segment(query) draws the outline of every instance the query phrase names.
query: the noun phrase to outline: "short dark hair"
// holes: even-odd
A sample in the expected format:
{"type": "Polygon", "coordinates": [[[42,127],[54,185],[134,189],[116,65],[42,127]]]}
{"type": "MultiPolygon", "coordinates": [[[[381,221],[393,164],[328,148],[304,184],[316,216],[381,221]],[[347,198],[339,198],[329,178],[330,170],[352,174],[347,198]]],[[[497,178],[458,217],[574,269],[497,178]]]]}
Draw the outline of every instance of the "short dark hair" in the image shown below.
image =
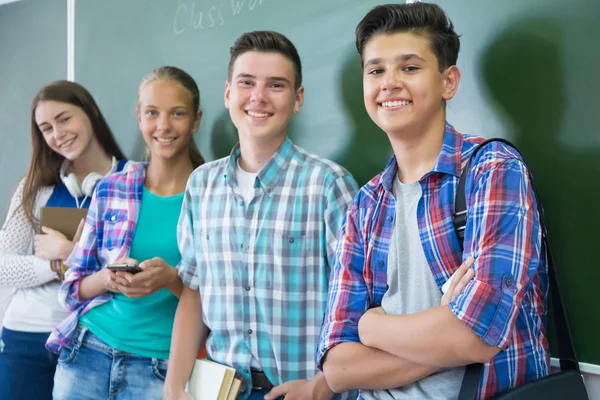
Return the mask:
{"type": "Polygon", "coordinates": [[[407,4],[388,4],[375,7],[361,20],[356,29],[356,47],[362,59],[364,47],[372,36],[379,33],[390,34],[401,32],[411,32],[429,37],[431,50],[437,58],[440,72],[451,66],[456,64],[460,47],[460,40],[455,31],[452,23],[443,10],[437,4],[421,3],[411,3],[407,4]]]}
{"type": "Polygon", "coordinates": [[[271,31],[254,31],[244,33],[238,38],[230,49],[230,59],[228,69],[228,78],[231,82],[234,64],[238,57],[247,52],[252,51],[264,52],[268,53],[270,52],[280,54],[292,62],[295,78],[295,88],[298,89],[302,83],[302,70],[301,61],[296,48],[290,40],[280,33],[271,31]]]}

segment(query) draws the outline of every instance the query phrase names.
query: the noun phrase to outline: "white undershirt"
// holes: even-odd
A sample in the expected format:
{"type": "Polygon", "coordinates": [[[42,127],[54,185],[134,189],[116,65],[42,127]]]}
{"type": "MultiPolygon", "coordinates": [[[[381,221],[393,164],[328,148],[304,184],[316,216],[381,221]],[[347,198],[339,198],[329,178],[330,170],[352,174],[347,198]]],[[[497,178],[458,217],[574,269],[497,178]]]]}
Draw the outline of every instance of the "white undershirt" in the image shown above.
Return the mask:
{"type": "Polygon", "coordinates": [[[258,173],[251,173],[246,171],[242,169],[239,163],[239,158],[238,158],[236,167],[235,174],[237,185],[235,192],[243,197],[244,201],[244,206],[247,211],[247,209],[249,204],[254,196],[254,186],[258,173]]]}

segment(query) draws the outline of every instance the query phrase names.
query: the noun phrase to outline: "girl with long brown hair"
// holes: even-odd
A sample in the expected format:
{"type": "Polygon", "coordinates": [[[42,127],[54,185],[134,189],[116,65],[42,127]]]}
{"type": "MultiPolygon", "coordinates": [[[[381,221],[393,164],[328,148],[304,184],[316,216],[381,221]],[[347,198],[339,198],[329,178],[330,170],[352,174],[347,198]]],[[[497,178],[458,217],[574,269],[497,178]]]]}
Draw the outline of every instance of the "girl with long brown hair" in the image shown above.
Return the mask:
{"type": "Polygon", "coordinates": [[[46,206],[88,208],[95,185],[104,175],[122,170],[126,161],[107,123],[90,93],[79,84],[66,81],[57,81],[42,87],[33,100],[31,110],[31,133],[32,147],[30,163],[26,175],[19,183],[12,197],[7,217],[0,231],[0,286],[14,289],[6,304],[0,341],[0,375],[3,381],[0,387],[0,399],[51,399],[56,360],[45,348],[44,343],[53,328],[69,314],[58,302],[58,291],[65,260],[73,250],[74,244],[59,232],[40,225],[40,209],[46,206]]]}

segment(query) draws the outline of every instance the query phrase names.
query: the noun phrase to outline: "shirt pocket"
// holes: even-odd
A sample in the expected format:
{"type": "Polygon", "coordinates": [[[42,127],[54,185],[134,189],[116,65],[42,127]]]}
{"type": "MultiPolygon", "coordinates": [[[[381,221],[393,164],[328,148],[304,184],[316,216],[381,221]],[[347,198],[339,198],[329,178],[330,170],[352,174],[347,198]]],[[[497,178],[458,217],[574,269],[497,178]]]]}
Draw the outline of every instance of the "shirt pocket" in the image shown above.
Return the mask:
{"type": "Polygon", "coordinates": [[[314,260],[311,261],[307,253],[307,236],[303,233],[286,233],[274,236],[271,246],[267,246],[268,250],[267,257],[273,257],[268,264],[271,264],[272,268],[266,268],[265,274],[270,276],[265,276],[267,287],[271,286],[275,289],[290,294],[306,293],[307,290],[312,289],[309,284],[314,276],[315,272],[311,266],[314,266],[314,260]]]}
{"type": "Polygon", "coordinates": [[[103,242],[101,247],[110,250],[123,247],[126,239],[128,228],[128,214],[127,210],[117,209],[107,209],[102,216],[103,233],[102,238],[103,242]]]}

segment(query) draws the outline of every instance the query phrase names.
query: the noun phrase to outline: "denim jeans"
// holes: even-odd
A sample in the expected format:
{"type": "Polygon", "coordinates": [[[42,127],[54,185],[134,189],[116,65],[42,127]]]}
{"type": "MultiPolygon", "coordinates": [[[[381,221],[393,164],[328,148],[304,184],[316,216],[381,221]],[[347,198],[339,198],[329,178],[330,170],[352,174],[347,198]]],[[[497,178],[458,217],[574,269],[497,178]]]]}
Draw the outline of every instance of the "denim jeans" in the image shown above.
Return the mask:
{"type": "Polygon", "coordinates": [[[21,332],[3,328],[0,337],[0,399],[5,400],[33,399],[46,400],[52,400],[52,389],[57,357],[48,351],[45,347],[45,343],[50,333],[21,332]]]}
{"type": "Polygon", "coordinates": [[[167,367],[167,360],[139,356],[114,349],[102,341],[86,328],[79,326],[75,334],[71,346],[61,350],[55,377],[53,395],[55,400],[115,400],[162,399],[162,393],[167,367]]]}

